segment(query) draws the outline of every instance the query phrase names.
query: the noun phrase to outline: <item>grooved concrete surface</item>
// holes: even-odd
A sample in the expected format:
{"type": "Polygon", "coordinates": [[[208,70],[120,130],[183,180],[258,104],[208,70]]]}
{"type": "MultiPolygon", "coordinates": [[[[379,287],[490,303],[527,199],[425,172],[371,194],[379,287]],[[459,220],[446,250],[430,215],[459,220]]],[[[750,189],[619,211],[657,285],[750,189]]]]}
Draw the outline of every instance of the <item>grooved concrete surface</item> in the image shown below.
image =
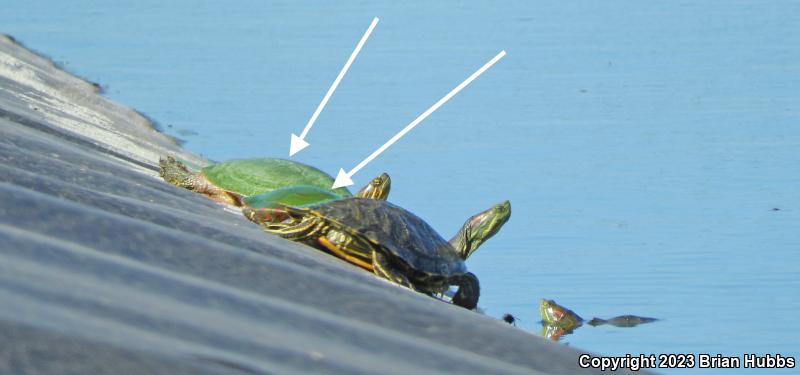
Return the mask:
{"type": "Polygon", "coordinates": [[[115,374],[416,373],[568,374],[588,371],[577,367],[578,350],[549,342],[495,320],[399,288],[316,250],[264,234],[240,215],[195,194],[168,185],[157,178],[157,157],[170,152],[199,165],[205,161],[180,149],[169,138],[153,130],[145,118],[96,94],[96,86],[66,73],[7,38],[0,36],[0,335],[0,374],[115,374]]]}

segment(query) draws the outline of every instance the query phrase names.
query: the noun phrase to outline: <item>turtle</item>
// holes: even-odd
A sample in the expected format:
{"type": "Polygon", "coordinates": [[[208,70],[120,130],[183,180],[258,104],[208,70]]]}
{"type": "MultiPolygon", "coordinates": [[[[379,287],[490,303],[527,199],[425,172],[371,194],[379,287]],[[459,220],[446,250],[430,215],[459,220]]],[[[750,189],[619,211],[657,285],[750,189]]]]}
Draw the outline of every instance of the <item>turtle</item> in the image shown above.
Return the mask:
{"type": "MultiPolygon", "coordinates": [[[[347,261],[404,287],[429,295],[441,294],[452,285],[459,287],[451,301],[456,305],[469,309],[476,308],[480,293],[479,278],[467,271],[465,260],[472,253],[467,249],[457,249],[449,242],[445,240],[427,223],[409,211],[387,201],[354,197],[341,199],[307,207],[281,206],[257,209],[247,207],[242,211],[250,219],[259,222],[266,231],[331,253],[347,261]]],[[[468,244],[468,240],[456,240],[461,243],[468,244]]],[[[510,205],[506,211],[510,215],[510,205]]]]}
{"type": "MultiPolygon", "coordinates": [[[[462,259],[466,260],[487,240],[495,235],[509,219],[511,214],[511,203],[506,200],[468,218],[459,230],[449,241],[452,247],[457,250],[462,259]]],[[[269,210],[262,210],[258,208],[275,208],[281,205],[271,202],[259,205],[260,207],[252,206],[246,207],[243,211],[246,217],[257,224],[268,225],[273,224],[273,212],[269,210]]],[[[380,192],[379,178],[376,178],[361,191],[367,190],[370,186],[380,192]]],[[[292,205],[290,202],[283,205],[292,205]]]]}
{"type": "MultiPolygon", "coordinates": [[[[540,299],[540,314],[542,318],[543,332],[543,336],[555,341],[563,335],[572,333],[577,328],[583,325],[584,319],[573,311],[565,307],[558,304],[553,300],[540,299]]],[[[632,315],[623,315],[607,319],[594,318],[585,323],[592,326],[597,326],[606,324],[621,327],[633,327],[641,324],[653,322],[659,320],[655,318],[643,317],[632,315]]]]}
{"type": "MultiPolygon", "coordinates": [[[[300,190],[314,187],[319,190],[314,197],[325,200],[318,195],[322,194],[332,197],[345,198],[353,196],[349,190],[343,187],[331,190],[334,180],[331,176],[316,168],[295,161],[273,158],[236,159],[210,165],[203,168],[198,172],[193,172],[183,163],[171,156],[160,158],[160,176],[167,182],[207,196],[215,201],[242,207],[257,201],[266,204],[276,201],[276,196],[266,197],[257,197],[258,195],[272,192],[279,189],[303,186],[300,190]],[[252,199],[249,204],[247,198],[252,199]]],[[[388,194],[390,181],[387,174],[383,173],[358,192],[357,196],[368,198],[385,199],[388,194]],[[375,189],[375,180],[383,180],[382,189],[375,189]]],[[[277,195],[283,198],[298,191],[291,189],[277,195]]],[[[317,203],[309,199],[306,204],[317,203]]]]}

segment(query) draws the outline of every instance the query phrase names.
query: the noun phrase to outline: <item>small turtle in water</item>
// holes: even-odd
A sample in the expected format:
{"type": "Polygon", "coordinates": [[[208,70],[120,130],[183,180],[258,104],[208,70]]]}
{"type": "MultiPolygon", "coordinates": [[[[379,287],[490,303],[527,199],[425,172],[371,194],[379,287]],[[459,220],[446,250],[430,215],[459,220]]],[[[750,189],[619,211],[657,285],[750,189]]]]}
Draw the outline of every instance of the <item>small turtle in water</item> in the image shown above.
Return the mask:
{"type": "MultiPolygon", "coordinates": [[[[571,310],[558,304],[553,300],[541,299],[539,308],[542,319],[543,331],[543,336],[555,341],[563,335],[571,333],[584,323],[584,319],[571,310]]],[[[641,317],[633,315],[623,315],[608,319],[594,318],[586,323],[590,326],[597,326],[606,324],[621,327],[633,327],[642,324],[656,321],[659,319],[646,317],[641,317]]]]}
{"type": "MultiPolygon", "coordinates": [[[[192,172],[185,164],[168,155],[160,160],[160,176],[169,183],[205,195],[218,202],[239,206],[251,206],[258,207],[276,203],[299,204],[311,204],[354,196],[345,188],[330,189],[334,181],[331,176],[316,168],[290,160],[271,158],[260,158],[232,160],[206,166],[198,172],[192,172]]],[[[385,173],[374,179],[355,195],[363,198],[386,199],[389,193],[390,179],[385,173]]]]}
{"type": "Polygon", "coordinates": [[[479,281],[475,275],[467,271],[465,261],[481,243],[497,232],[510,215],[510,203],[505,202],[469,219],[462,230],[448,243],[430,225],[409,211],[385,201],[359,198],[346,198],[308,207],[278,206],[271,208],[244,208],[245,216],[260,223],[268,232],[324,250],[392,282],[429,295],[441,294],[452,285],[459,287],[452,300],[454,304],[470,309],[476,308],[480,293],[479,281]]]}

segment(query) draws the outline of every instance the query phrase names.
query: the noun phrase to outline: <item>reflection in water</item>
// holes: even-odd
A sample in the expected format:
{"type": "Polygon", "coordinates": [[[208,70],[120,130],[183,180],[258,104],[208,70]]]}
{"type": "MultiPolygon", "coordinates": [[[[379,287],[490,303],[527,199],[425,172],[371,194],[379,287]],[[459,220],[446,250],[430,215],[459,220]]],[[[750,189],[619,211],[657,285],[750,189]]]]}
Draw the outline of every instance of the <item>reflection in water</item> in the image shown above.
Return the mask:
{"type": "Polygon", "coordinates": [[[555,325],[550,325],[542,322],[542,329],[540,335],[552,341],[558,341],[562,336],[572,334],[577,326],[569,328],[560,327],[555,325]]]}

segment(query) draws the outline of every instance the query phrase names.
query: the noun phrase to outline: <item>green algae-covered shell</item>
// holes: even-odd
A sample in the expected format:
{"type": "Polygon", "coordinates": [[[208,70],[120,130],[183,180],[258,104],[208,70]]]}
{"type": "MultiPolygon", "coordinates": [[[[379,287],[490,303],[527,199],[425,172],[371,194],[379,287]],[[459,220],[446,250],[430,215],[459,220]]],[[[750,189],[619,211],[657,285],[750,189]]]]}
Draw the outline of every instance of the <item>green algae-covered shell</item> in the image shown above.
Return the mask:
{"type": "Polygon", "coordinates": [[[344,198],[342,196],[328,188],[324,188],[308,185],[296,185],[278,189],[265,193],[247,197],[244,199],[245,205],[254,208],[275,208],[283,205],[297,207],[326,203],[335,200],[344,198]]]}
{"type": "MultiPolygon", "coordinates": [[[[296,185],[309,185],[329,190],[335,181],[331,176],[316,168],[300,163],[288,160],[271,158],[254,158],[250,159],[231,160],[208,166],[202,169],[204,176],[213,184],[220,188],[247,196],[265,193],[273,190],[296,185]]],[[[332,191],[342,197],[349,197],[353,195],[345,188],[339,188],[332,191]]]]}

